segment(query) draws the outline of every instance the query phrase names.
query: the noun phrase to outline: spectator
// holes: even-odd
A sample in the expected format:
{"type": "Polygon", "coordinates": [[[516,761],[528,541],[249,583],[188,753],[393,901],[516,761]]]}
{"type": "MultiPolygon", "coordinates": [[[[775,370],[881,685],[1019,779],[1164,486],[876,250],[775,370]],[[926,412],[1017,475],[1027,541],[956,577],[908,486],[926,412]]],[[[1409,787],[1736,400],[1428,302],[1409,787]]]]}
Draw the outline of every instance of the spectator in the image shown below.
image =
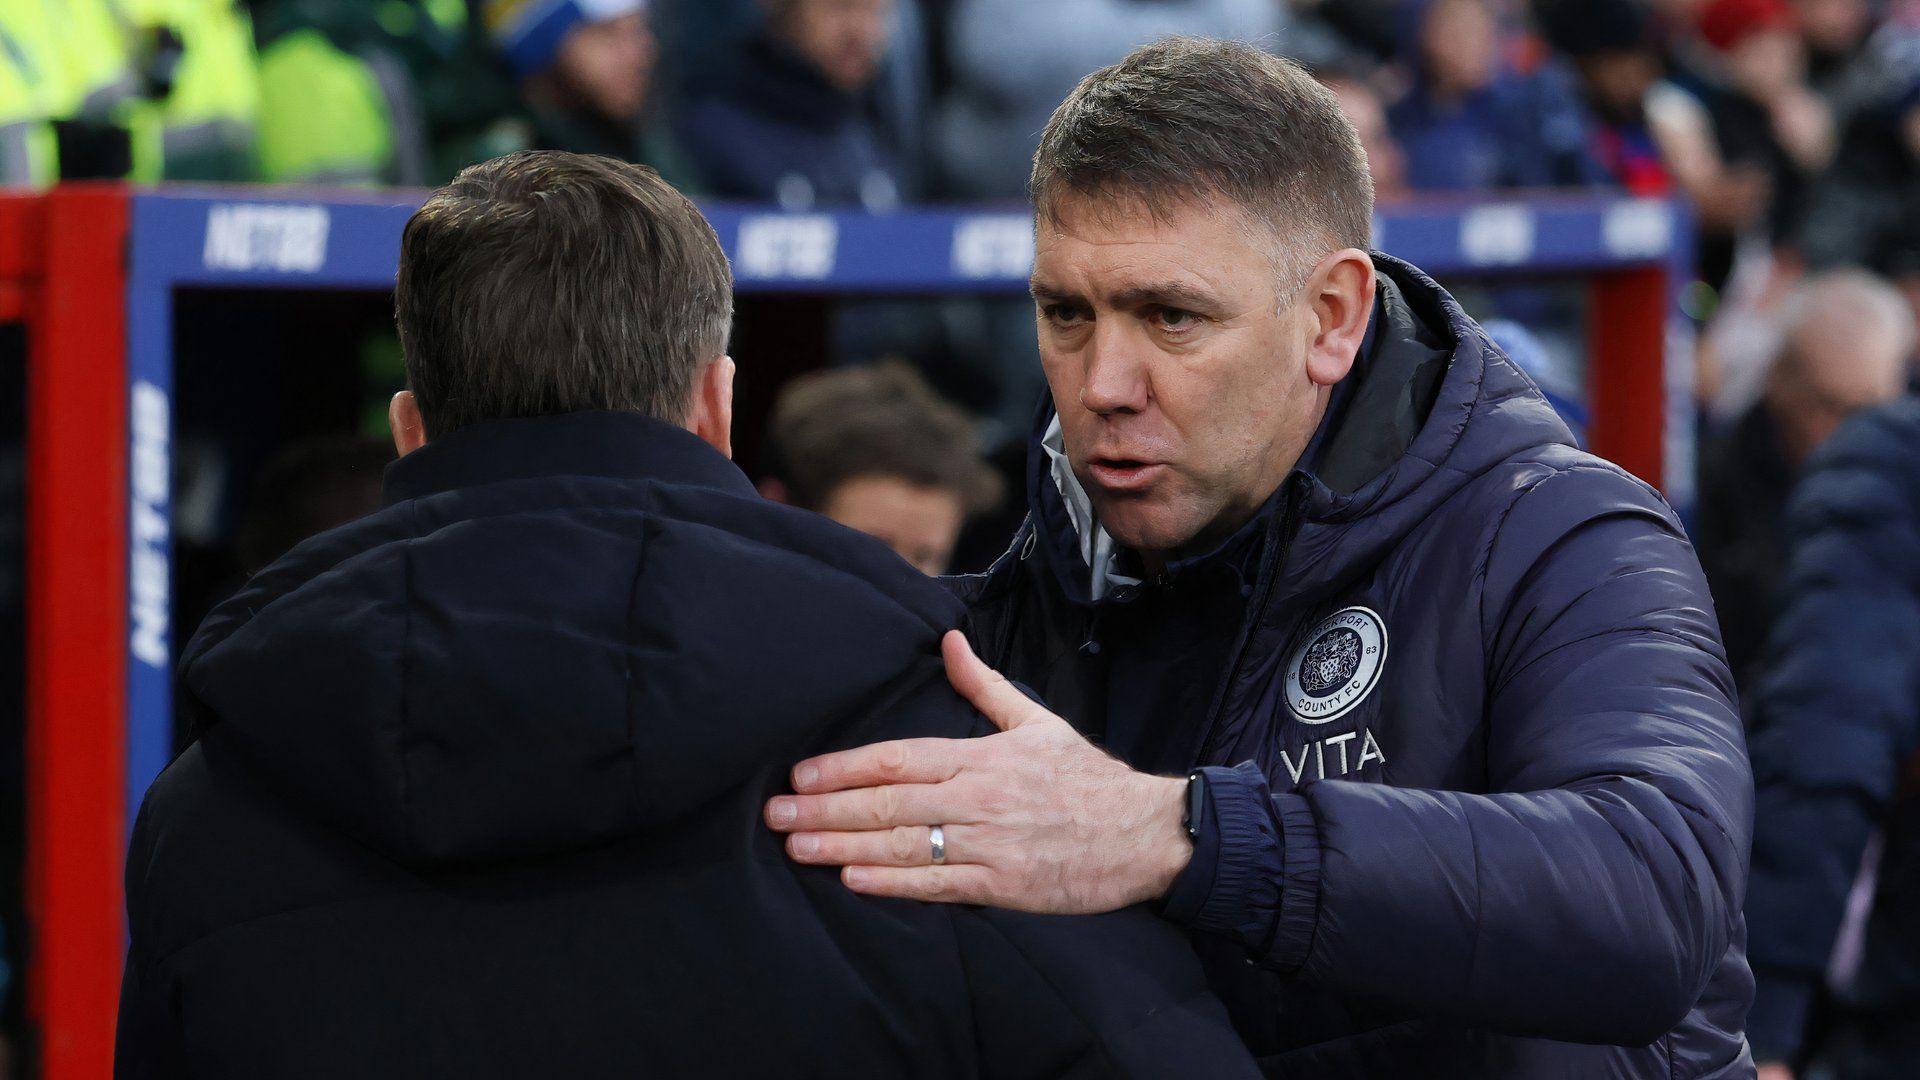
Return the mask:
{"type": "Polygon", "coordinates": [[[1755,695],[1752,753],[1756,785],[1755,839],[1748,896],[1749,952],[1758,988],[1748,1030],[1762,1078],[1785,1080],[1814,1057],[1840,1080],[1888,1080],[1920,1076],[1920,794],[1920,474],[1920,402],[1910,397],[1850,419],[1817,455],[1791,501],[1790,550],[1781,614],[1770,640],[1769,668],[1755,695]],[[1824,998],[1834,1013],[1827,1038],[1816,1044],[1811,1023],[1824,998]]]}
{"type": "Polygon", "coordinates": [[[1858,262],[1894,279],[1920,319],[1920,71],[1912,72],[1906,85],[1879,104],[1863,109],[1851,122],[1833,168],[1821,185],[1806,224],[1803,244],[1808,261],[1817,267],[1858,262]]]}
{"type": "Polygon", "coordinates": [[[882,78],[894,16],[894,0],[766,0],[766,24],[742,42],[735,62],[689,84],[676,128],[704,188],[719,196],[776,202],[789,209],[842,205],[888,210],[919,194],[917,167],[904,151],[902,130],[916,123],[921,103],[900,98],[882,78]]]}
{"type": "Polygon", "coordinates": [[[201,625],[181,663],[197,736],[149,789],[128,849],[129,952],[117,1034],[118,1077],[1058,1076],[1258,1075],[1184,938],[1144,909],[1073,921],[861,898],[830,873],[789,863],[759,813],[802,753],[900,735],[963,736],[986,725],[942,677],[938,640],[965,617],[960,603],[867,537],[759,498],[727,456],[732,428],[731,281],[718,239],[693,205],[648,170],[601,158],[533,153],[474,167],[424,205],[403,235],[395,302],[411,387],[391,405],[396,448],[382,512],[294,549],[201,625]]]}
{"type": "Polygon", "coordinates": [[[1436,0],[1425,12],[1419,28],[1417,74],[1413,88],[1388,112],[1393,128],[1409,159],[1409,179],[1414,189],[1451,191],[1592,184],[1605,179],[1585,148],[1585,125],[1567,73],[1552,64],[1524,76],[1503,65],[1501,26],[1486,0],[1436,0]]]}
{"type": "Polygon", "coordinates": [[[1783,348],[1768,374],[1763,395],[1732,429],[1703,448],[1695,539],[1719,613],[1729,664],[1740,687],[1751,690],[1774,610],[1773,597],[1786,562],[1784,506],[1807,458],[1853,411],[1896,398],[1904,386],[1907,361],[1914,344],[1914,321],[1898,294],[1884,282],[1860,271],[1838,271],[1812,279],[1789,305],[1783,348]]]}
{"type": "Polygon", "coordinates": [[[930,576],[945,573],[966,517],[991,509],[1000,499],[1002,483],[980,454],[972,421],[959,409],[939,399],[918,375],[900,363],[870,368],[849,368],[803,376],[786,387],[775,407],[770,434],[773,468],[760,489],[771,498],[822,513],[842,524],[883,540],[899,555],[930,576]]]}
{"type": "MultiPolygon", "coordinates": [[[[1806,54],[1795,14],[1785,0],[1713,0],[1701,11],[1700,35],[1714,51],[1718,80],[1705,99],[1722,158],[1732,166],[1749,166],[1765,176],[1770,194],[1764,225],[1772,241],[1791,241],[1804,215],[1810,183],[1826,168],[1834,152],[1834,127],[1829,109],[1806,84],[1806,54]]],[[[1701,270],[1708,283],[1718,289],[1733,269],[1734,247],[1730,242],[1710,251],[1701,270]]]]}
{"type": "Polygon", "coordinates": [[[1342,75],[1322,76],[1322,81],[1334,94],[1343,114],[1354,126],[1364,149],[1377,200],[1388,202],[1405,198],[1409,192],[1407,154],[1394,137],[1381,96],[1371,84],[1363,80],[1342,75]]]}
{"type": "MultiPolygon", "coordinates": [[[[1273,0],[966,0],[951,11],[949,42],[953,86],[937,119],[937,157],[950,194],[969,199],[1013,199],[1025,197],[1029,168],[1041,131],[1060,102],[1087,73],[1122,59],[1131,48],[1174,33],[1251,41],[1278,47],[1285,5],[1273,0]]],[[[1362,7],[1358,0],[1342,0],[1337,6],[1362,7]]],[[[1022,330],[1031,339],[1031,325],[1022,330]]]]}
{"type": "Polygon", "coordinates": [[[657,57],[656,42],[648,23],[648,0],[494,0],[487,19],[497,45],[518,81],[524,110],[531,128],[522,148],[594,153],[650,164],[673,181],[682,170],[677,151],[667,144],[663,132],[648,129],[644,123],[657,57]]]}
{"type": "Polygon", "coordinates": [[[1807,57],[1808,82],[1811,88],[1825,100],[1836,116],[1844,120],[1872,92],[1874,75],[1867,45],[1874,21],[1868,0],[1794,0],[1793,6],[1800,24],[1807,57]]]}

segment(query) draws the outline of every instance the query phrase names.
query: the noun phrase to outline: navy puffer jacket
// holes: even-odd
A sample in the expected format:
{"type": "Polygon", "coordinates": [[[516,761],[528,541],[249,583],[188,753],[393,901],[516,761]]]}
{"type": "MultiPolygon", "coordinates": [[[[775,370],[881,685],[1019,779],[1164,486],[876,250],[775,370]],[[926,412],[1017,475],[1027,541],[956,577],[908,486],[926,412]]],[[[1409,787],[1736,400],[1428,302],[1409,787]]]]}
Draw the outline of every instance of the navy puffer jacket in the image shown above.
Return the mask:
{"type": "Polygon", "coordinates": [[[390,467],[386,510],[298,546],[207,619],[188,647],[182,673],[198,736],[150,789],[134,832],[127,871],[131,940],[118,1033],[120,1078],[1083,1076],[1256,1075],[1183,935],[1139,908],[1094,918],[1052,918],[859,897],[827,869],[795,865],[760,816],[795,761],[811,753],[905,736],[961,737],[988,727],[946,684],[937,641],[963,617],[960,605],[876,541],[760,498],[735,466],[688,432],[634,415],[592,413],[478,424],[437,440],[390,467]]]}
{"type": "Polygon", "coordinates": [[[1210,773],[1219,862],[1189,920],[1235,1022],[1272,1073],[1321,1077],[1738,1077],[1752,1072],[1742,1030],[1752,991],[1741,917],[1753,801],[1744,741],[1708,591],[1681,524],[1654,489],[1578,449],[1536,388],[1437,285],[1409,265],[1377,255],[1384,283],[1369,344],[1306,469],[1295,471],[1256,526],[1232,629],[1199,649],[1155,636],[1186,595],[1211,596],[1204,567],[1186,579],[1094,589],[1077,497],[1035,449],[1032,514],[1010,553],[987,574],[955,583],[972,607],[982,656],[1038,691],[1084,730],[1155,732],[1118,753],[1155,772],[1238,765],[1210,773]],[[1154,666],[1161,682],[1202,686],[1188,715],[1125,716],[1145,696],[1107,692],[1154,666]]]}

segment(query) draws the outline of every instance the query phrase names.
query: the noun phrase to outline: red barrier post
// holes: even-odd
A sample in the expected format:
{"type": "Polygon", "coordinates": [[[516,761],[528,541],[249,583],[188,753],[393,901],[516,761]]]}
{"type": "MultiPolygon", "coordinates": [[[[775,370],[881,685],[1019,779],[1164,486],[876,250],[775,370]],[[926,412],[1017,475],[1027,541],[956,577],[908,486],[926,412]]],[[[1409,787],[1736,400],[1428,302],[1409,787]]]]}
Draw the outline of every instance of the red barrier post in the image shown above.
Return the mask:
{"type": "Polygon", "coordinates": [[[39,1031],[44,1080],[98,1080],[111,1074],[114,1024],[125,939],[121,879],[126,831],[125,766],[127,432],[125,282],[129,200],[118,187],[85,185],[56,190],[44,200],[45,252],[41,285],[29,329],[27,452],[27,900],[32,927],[27,1008],[39,1031]]]}

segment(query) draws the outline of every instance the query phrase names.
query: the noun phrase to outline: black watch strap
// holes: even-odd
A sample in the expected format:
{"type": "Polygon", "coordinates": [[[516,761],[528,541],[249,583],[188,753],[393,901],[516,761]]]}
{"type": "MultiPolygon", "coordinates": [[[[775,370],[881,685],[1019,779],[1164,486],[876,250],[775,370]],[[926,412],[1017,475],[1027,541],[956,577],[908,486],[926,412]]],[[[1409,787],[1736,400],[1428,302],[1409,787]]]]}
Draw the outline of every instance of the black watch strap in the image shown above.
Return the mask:
{"type": "Polygon", "coordinates": [[[1190,840],[1196,840],[1205,823],[1205,813],[1208,805],[1206,776],[1202,770],[1195,770],[1189,774],[1183,825],[1190,840]]]}

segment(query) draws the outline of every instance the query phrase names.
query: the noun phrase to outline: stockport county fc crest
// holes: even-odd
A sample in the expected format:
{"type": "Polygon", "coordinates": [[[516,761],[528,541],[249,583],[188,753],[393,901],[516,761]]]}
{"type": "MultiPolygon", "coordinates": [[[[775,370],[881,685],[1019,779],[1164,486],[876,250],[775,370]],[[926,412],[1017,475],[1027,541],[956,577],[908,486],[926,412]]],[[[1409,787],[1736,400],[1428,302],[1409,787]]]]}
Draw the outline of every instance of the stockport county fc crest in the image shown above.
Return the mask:
{"type": "Polygon", "coordinates": [[[1372,690],[1380,677],[1387,650],[1387,638],[1383,621],[1377,613],[1365,607],[1349,607],[1323,620],[1307,635],[1305,642],[1288,662],[1286,688],[1287,705],[1302,722],[1318,725],[1338,718],[1357,706],[1372,690]]]}

